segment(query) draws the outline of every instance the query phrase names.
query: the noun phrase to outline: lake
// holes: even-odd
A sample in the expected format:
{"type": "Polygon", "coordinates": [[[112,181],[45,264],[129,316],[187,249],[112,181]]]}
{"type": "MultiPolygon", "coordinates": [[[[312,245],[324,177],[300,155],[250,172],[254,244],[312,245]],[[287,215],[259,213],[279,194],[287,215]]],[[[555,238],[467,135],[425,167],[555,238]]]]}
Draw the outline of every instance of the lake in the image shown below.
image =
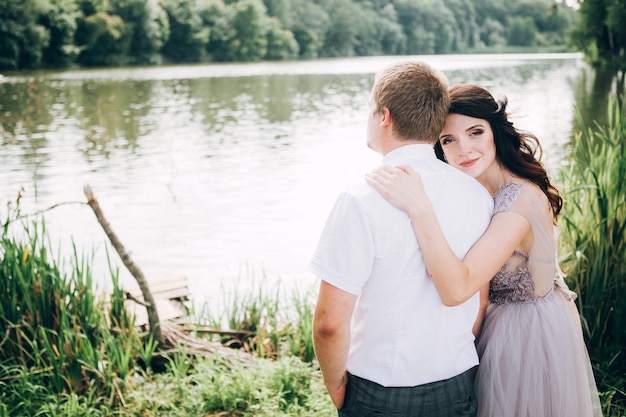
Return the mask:
{"type": "MultiPolygon", "coordinates": [[[[381,157],[365,147],[366,109],[374,72],[392,61],[416,57],[447,73],[450,83],[479,83],[496,95],[507,95],[516,126],[533,131],[542,141],[546,166],[556,176],[574,125],[574,105],[586,87],[589,71],[580,54],[535,54],[531,55],[455,55],[407,57],[374,57],[291,62],[173,66],[58,71],[6,74],[0,78],[0,217],[5,220],[7,201],[14,201],[21,187],[24,191],[20,206],[23,213],[31,213],[65,202],[44,215],[53,247],[60,248],[63,257],[69,259],[73,240],[83,252],[94,255],[93,274],[100,288],[109,285],[107,257],[108,240],[90,208],[84,204],[83,186],[89,183],[110,224],[148,280],[175,275],[187,275],[194,298],[217,304],[222,300],[221,284],[249,287],[252,281],[279,286],[286,291],[311,289],[316,280],[308,271],[308,263],[327,215],[339,191],[353,181],[362,181],[364,173],[380,164],[381,157]]],[[[109,248],[113,264],[119,266],[122,281],[132,279],[114,251],[109,248]]]]}

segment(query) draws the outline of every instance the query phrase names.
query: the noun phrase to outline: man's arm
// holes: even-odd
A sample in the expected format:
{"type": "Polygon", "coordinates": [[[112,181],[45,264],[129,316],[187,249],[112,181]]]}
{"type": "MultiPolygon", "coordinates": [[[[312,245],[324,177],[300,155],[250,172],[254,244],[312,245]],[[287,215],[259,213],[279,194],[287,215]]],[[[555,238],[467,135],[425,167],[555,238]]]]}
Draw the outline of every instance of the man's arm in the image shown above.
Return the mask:
{"type": "Polygon", "coordinates": [[[357,297],[327,283],[322,280],[315,310],[313,329],[313,338],[316,357],[321,368],[325,384],[333,402],[339,410],[343,405],[347,380],[346,373],[346,363],[350,344],[351,320],[357,297]]]}

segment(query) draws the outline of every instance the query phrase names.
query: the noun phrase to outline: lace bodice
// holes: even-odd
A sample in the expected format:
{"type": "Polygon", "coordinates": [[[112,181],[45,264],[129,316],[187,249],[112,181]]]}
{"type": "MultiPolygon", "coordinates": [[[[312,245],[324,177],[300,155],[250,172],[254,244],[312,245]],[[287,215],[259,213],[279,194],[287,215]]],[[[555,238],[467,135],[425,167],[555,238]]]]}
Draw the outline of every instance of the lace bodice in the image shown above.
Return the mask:
{"type": "MultiPolygon", "coordinates": [[[[554,255],[546,252],[543,246],[541,251],[531,250],[530,255],[517,250],[513,253],[509,259],[491,280],[489,296],[490,302],[496,304],[533,302],[542,298],[546,295],[546,289],[552,287],[553,275],[547,275],[554,270],[536,266],[548,264],[554,260],[554,255]],[[538,278],[543,283],[538,290],[535,286],[538,278]],[[537,271],[541,276],[534,276],[533,271],[537,271]]],[[[523,184],[511,183],[503,186],[499,189],[494,198],[494,214],[505,211],[512,211],[523,215],[530,221],[536,241],[542,232],[546,219],[541,210],[541,204],[533,195],[533,190],[527,187],[529,183],[523,184]],[[524,198],[519,197],[524,192],[524,198]]]]}
{"type": "Polygon", "coordinates": [[[511,261],[507,262],[496,274],[492,279],[490,284],[489,299],[491,303],[500,304],[511,302],[515,303],[532,301],[536,298],[534,294],[535,292],[534,282],[527,265],[528,255],[516,250],[510,258],[515,258],[517,266],[512,270],[510,270],[511,261]]]}

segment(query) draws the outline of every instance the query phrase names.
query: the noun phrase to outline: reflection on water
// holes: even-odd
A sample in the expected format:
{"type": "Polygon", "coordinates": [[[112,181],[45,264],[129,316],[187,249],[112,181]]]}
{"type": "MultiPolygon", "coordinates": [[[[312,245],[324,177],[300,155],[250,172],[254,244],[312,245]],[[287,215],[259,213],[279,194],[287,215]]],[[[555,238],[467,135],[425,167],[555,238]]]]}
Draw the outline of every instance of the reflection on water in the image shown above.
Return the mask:
{"type": "MultiPolygon", "coordinates": [[[[397,57],[379,57],[264,64],[210,65],[32,73],[5,77],[0,84],[1,183],[0,196],[4,202],[13,199],[22,185],[27,191],[21,206],[26,213],[68,201],[84,201],[83,184],[90,184],[113,228],[148,278],[181,273],[189,277],[195,295],[212,298],[218,291],[221,279],[231,280],[251,269],[258,278],[264,273],[269,280],[308,289],[314,280],[307,272],[307,264],[330,206],[338,192],[351,181],[361,181],[364,174],[381,160],[364,145],[365,110],[374,72],[397,57]]],[[[576,91],[588,70],[578,55],[504,55],[500,56],[443,56],[421,57],[446,73],[451,83],[470,82],[484,85],[496,95],[507,94],[518,125],[537,133],[544,145],[545,161],[552,171],[558,167],[571,132],[576,91]]],[[[67,206],[51,211],[45,216],[54,241],[66,246],[70,238],[86,249],[96,248],[95,275],[106,286],[106,238],[87,206],[67,206]]]]}

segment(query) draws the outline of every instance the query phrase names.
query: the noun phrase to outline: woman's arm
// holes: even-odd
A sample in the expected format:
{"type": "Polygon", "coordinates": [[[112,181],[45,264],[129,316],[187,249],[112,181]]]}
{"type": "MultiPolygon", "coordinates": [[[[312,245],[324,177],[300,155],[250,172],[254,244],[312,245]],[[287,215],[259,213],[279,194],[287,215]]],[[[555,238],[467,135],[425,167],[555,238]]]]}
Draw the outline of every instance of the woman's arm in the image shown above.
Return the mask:
{"type": "Polygon", "coordinates": [[[461,304],[472,296],[490,281],[530,231],[530,225],[524,217],[516,213],[502,212],[494,215],[486,232],[473,246],[462,261],[458,259],[448,244],[438,222],[433,208],[425,192],[420,176],[408,166],[390,167],[384,166],[366,176],[366,181],[378,191],[391,203],[409,215],[429,273],[445,305],[452,306],[461,304]]]}
{"type": "Polygon", "coordinates": [[[490,284],[488,283],[482,287],[479,292],[480,296],[480,301],[479,312],[476,320],[473,326],[472,332],[475,338],[480,332],[484,318],[489,302],[488,296],[490,284]]]}

